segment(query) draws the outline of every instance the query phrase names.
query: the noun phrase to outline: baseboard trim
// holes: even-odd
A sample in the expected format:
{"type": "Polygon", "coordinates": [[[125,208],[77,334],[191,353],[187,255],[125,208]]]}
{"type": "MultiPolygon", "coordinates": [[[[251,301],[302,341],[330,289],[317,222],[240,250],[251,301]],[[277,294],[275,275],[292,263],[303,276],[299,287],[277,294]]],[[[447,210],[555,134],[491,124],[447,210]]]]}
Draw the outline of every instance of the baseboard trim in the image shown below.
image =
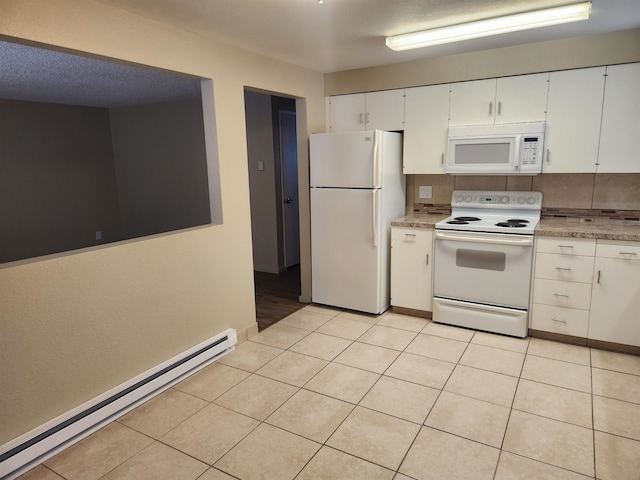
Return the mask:
{"type": "Polygon", "coordinates": [[[227,330],[195,346],[110,390],[7,443],[0,448],[0,478],[8,480],[15,478],[123,415],[223,356],[232,351],[237,343],[237,335],[234,329],[227,330]]]}

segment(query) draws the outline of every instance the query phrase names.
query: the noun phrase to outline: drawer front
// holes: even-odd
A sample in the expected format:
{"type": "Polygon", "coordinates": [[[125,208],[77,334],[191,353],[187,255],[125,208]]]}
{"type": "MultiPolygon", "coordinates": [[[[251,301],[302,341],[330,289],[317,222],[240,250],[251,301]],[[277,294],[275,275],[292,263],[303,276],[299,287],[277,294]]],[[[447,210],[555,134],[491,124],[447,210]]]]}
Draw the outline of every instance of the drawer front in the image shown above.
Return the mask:
{"type": "Polygon", "coordinates": [[[589,318],[589,311],[585,310],[567,308],[533,303],[532,311],[531,328],[533,329],[580,337],[587,337],[589,318]]]}
{"type": "Polygon", "coordinates": [[[534,289],[533,302],[542,304],[589,310],[590,306],[591,291],[592,285],[585,283],[564,282],[555,280],[541,279],[536,278],[534,282],[534,289]]]}
{"type": "Polygon", "coordinates": [[[564,255],[545,253],[537,253],[535,265],[535,277],[548,279],[574,282],[591,283],[593,275],[594,257],[564,255]]]}
{"type": "Polygon", "coordinates": [[[640,244],[636,243],[635,244],[621,243],[598,243],[597,248],[597,256],[603,258],[612,258],[636,261],[640,261],[640,244]]]}
{"type": "Polygon", "coordinates": [[[415,243],[427,243],[433,240],[433,230],[431,229],[414,228],[396,227],[392,227],[391,232],[391,238],[392,242],[415,243]]]}
{"type": "Polygon", "coordinates": [[[561,237],[549,237],[541,236],[536,238],[536,251],[539,252],[567,255],[594,256],[596,248],[596,239],[590,239],[569,238],[561,237]]]}

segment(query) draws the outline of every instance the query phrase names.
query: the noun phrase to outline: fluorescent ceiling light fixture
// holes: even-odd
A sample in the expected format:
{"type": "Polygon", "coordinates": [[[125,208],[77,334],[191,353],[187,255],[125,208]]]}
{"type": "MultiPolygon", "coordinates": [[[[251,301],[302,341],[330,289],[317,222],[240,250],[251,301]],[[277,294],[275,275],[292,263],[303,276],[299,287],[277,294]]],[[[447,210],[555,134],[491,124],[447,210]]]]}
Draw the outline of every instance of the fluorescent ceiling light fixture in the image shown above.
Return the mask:
{"type": "Polygon", "coordinates": [[[591,12],[591,1],[570,5],[493,18],[484,20],[411,33],[388,37],[386,39],[386,45],[393,50],[400,51],[448,43],[511,32],[588,19],[591,12]]]}

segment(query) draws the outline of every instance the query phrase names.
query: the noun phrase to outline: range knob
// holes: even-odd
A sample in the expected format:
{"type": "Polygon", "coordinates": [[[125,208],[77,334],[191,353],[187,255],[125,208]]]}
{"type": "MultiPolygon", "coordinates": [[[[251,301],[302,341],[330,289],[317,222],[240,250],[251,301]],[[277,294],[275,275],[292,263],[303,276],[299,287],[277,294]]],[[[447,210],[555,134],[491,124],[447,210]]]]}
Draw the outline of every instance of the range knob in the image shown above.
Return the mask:
{"type": "Polygon", "coordinates": [[[536,202],[536,198],[533,196],[531,196],[527,198],[527,203],[530,204],[534,204],[536,202]]]}
{"type": "Polygon", "coordinates": [[[503,196],[500,198],[500,202],[504,204],[510,203],[509,202],[509,197],[507,196],[503,196]]]}
{"type": "Polygon", "coordinates": [[[471,195],[467,195],[464,200],[467,202],[471,202],[472,201],[472,197],[471,195]]]}
{"type": "Polygon", "coordinates": [[[465,198],[461,195],[459,195],[456,197],[456,201],[459,203],[463,201],[464,199],[465,198]]]}
{"type": "Polygon", "coordinates": [[[517,202],[520,204],[524,204],[526,200],[525,197],[521,196],[519,198],[518,196],[517,202]]]}

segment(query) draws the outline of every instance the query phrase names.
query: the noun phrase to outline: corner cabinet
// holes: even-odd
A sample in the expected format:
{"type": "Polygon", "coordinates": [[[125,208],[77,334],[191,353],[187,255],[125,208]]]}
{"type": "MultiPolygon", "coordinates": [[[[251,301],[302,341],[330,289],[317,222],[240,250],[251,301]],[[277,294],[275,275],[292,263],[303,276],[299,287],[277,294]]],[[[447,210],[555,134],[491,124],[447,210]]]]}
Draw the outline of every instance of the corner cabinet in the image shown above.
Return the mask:
{"type": "Polygon", "coordinates": [[[550,74],[545,143],[546,151],[544,156],[543,173],[595,173],[597,164],[605,78],[605,67],[553,72],[550,74]]]}
{"type": "Polygon", "coordinates": [[[599,241],[596,249],[595,270],[588,337],[590,339],[640,347],[640,242],[599,241]]]}
{"type": "Polygon", "coordinates": [[[329,97],[329,123],[328,128],[330,132],[358,131],[378,129],[388,131],[404,130],[404,89],[391,90],[357,94],[333,96],[329,97]]]}
{"type": "Polygon", "coordinates": [[[450,85],[440,85],[410,88],[406,89],[404,98],[405,106],[403,169],[403,174],[434,174],[445,173],[445,158],[447,147],[449,104],[449,91],[450,85]]]}
{"type": "Polygon", "coordinates": [[[493,79],[455,83],[451,84],[449,126],[498,124],[543,121],[546,115],[549,73],[543,73],[493,79]]]}
{"type": "Polygon", "coordinates": [[[424,228],[391,227],[391,305],[404,308],[428,312],[432,312],[433,285],[432,281],[433,249],[433,230],[424,228]]]}
{"type": "Polygon", "coordinates": [[[600,146],[597,173],[640,173],[640,165],[638,154],[637,137],[640,130],[640,63],[617,65],[607,67],[602,116],[602,126],[600,136],[600,146]]]}

